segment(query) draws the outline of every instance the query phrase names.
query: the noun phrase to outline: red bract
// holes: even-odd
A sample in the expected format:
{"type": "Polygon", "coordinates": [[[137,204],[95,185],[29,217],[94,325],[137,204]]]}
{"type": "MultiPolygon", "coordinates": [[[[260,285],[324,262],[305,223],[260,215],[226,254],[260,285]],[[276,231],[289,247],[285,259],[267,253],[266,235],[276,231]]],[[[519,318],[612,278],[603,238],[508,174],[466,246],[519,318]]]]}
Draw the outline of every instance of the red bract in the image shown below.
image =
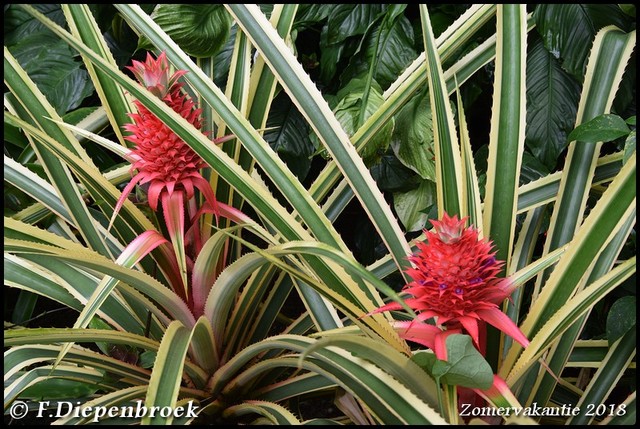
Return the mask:
{"type": "MultiPolygon", "coordinates": [[[[504,263],[495,259],[491,241],[479,239],[478,232],[474,227],[465,228],[466,217],[458,221],[457,216],[450,217],[445,213],[441,221],[431,221],[435,231],[425,231],[426,241],[417,244],[418,252],[408,258],[415,266],[407,270],[413,281],[407,284],[403,290],[414,297],[405,301],[418,315],[419,322],[435,317],[437,326],[446,329],[448,334],[464,331],[470,335],[478,348],[480,346],[479,335],[479,322],[486,322],[501,330],[526,347],[530,343],[514,322],[502,312],[499,306],[512,292],[512,284],[508,278],[500,278],[498,275],[504,263]]],[[[406,328],[404,337],[424,344],[435,350],[438,355],[447,353],[438,349],[440,329],[418,329],[415,322],[402,324],[402,328],[406,328]]],[[[402,309],[400,303],[391,303],[379,308],[375,312],[402,309]]]]}
{"type": "MultiPolygon", "coordinates": [[[[124,129],[132,133],[125,138],[136,145],[129,154],[135,161],[132,165],[132,170],[138,171],[126,187],[116,207],[117,211],[136,184],[149,184],[148,199],[150,207],[156,212],[159,202],[177,190],[184,193],[188,201],[194,196],[194,188],[199,189],[213,210],[217,208],[214,194],[209,184],[202,176],[199,170],[206,165],[198,155],[175,133],[136,99],[134,103],[138,112],[129,115],[134,123],[125,125],[124,129]]],[[[183,84],[177,83],[177,79],[187,72],[181,70],[172,74],[164,52],[155,60],[149,53],[145,62],[133,61],[133,66],[129,67],[141,84],[163,100],[170,107],[198,129],[201,128],[201,109],[197,109],[187,95],[181,91],[183,84]]]]}

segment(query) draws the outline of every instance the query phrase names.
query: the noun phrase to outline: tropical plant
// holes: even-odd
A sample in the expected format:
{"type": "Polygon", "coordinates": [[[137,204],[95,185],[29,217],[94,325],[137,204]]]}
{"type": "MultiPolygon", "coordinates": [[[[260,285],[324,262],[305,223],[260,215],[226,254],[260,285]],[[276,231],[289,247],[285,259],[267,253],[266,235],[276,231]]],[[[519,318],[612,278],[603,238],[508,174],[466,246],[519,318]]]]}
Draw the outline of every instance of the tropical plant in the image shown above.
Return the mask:
{"type": "Polygon", "coordinates": [[[626,384],[635,369],[635,288],[628,289],[635,271],[635,132],[633,57],[635,23],[619,5],[532,5],[528,15],[526,5],[277,5],[115,5],[116,12],[95,5],[63,5],[59,7],[10,5],[9,16],[17,22],[5,38],[5,291],[20,290],[11,323],[5,322],[5,412],[16,418],[16,403],[30,408],[37,417],[54,414],[57,423],[221,423],[458,424],[480,417],[494,423],[550,423],[629,422],[635,419],[635,384],[626,384]],[[75,311],[72,323],[28,328],[35,307],[44,300],[75,311]],[[35,61],[41,43],[68,72],[52,90],[35,61]],[[196,413],[96,414],[98,410],[133,408],[143,403],[147,410],[186,409],[196,413]],[[478,107],[490,112],[486,143],[468,114],[478,107]],[[55,414],[62,401],[71,401],[87,412],[55,414]],[[298,39],[316,33],[318,50],[312,52],[298,39]],[[443,311],[419,300],[447,298],[443,311]],[[594,319],[605,317],[606,331],[591,328],[594,319]],[[440,279],[459,283],[444,294],[440,279]],[[491,106],[480,96],[488,83],[491,106]],[[609,18],[592,22],[605,9],[609,18]],[[82,91],[67,91],[82,80],[82,91]],[[632,97],[618,88],[633,88],[632,97]]]}

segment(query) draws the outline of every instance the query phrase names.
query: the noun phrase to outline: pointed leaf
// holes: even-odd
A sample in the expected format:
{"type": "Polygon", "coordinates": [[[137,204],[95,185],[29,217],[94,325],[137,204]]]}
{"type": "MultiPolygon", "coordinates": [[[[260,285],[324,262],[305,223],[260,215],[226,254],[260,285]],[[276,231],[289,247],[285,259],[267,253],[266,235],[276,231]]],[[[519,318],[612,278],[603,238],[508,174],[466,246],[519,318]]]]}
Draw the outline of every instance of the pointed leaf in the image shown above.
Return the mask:
{"type": "Polygon", "coordinates": [[[544,48],[542,42],[538,40],[530,46],[527,58],[527,88],[526,92],[527,102],[527,109],[526,145],[536,157],[550,169],[554,169],[558,161],[558,157],[567,145],[567,134],[574,126],[578,103],[579,85],[569,74],[562,69],[558,60],[544,48]]]}
{"type": "MultiPolygon", "coordinates": [[[[148,387],[145,404],[148,409],[152,407],[169,407],[175,410],[183,374],[183,369],[189,344],[191,340],[191,332],[178,321],[174,321],[169,326],[160,344],[148,387]]],[[[145,416],[142,421],[143,424],[171,424],[173,417],[170,412],[169,417],[163,417],[159,413],[153,417],[145,416]]]]}
{"type": "Polygon", "coordinates": [[[627,296],[619,299],[612,305],[607,315],[606,328],[607,336],[607,340],[610,346],[611,345],[631,329],[635,328],[637,321],[635,316],[636,312],[636,296],[627,296]]]}
{"type": "Polygon", "coordinates": [[[585,143],[608,142],[629,134],[631,131],[624,120],[616,114],[603,114],[593,118],[590,120],[579,125],[569,134],[568,139],[570,141],[576,140],[585,143]]]}
{"type": "Polygon", "coordinates": [[[394,202],[394,206],[399,218],[405,227],[407,231],[412,232],[421,230],[426,227],[428,228],[428,214],[427,210],[436,203],[436,187],[433,181],[427,180],[422,180],[418,188],[404,193],[393,193],[394,202]]]}
{"type": "Polygon", "coordinates": [[[222,4],[210,4],[206,5],[190,4],[158,4],[154,10],[151,16],[172,38],[190,55],[197,57],[210,57],[216,55],[229,36],[231,21],[229,16],[222,4]]]}
{"type": "Polygon", "coordinates": [[[558,4],[550,3],[539,5],[535,10],[534,14],[537,30],[543,38],[547,50],[562,61],[562,67],[581,81],[586,69],[586,63],[595,35],[604,25],[613,24],[624,30],[628,29],[628,19],[617,4],[558,4]]]}
{"type": "Polygon", "coordinates": [[[473,345],[471,338],[467,335],[453,334],[448,336],[446,340],[447,354],[448,361],[437,360],[434,364],[432,371],[433,376],[441,382],[446,384],[472,388],[486,389],[490,387],[493,382],[493,372],[490,366],[483,357],[473,345]]]}
{"type": "Polygon", "coordinates": [[[448,97],[448,93],[444,79],[441,59],[438,54],[437,47],[426,5],[420,5],[420,13],[428,71],[429,91],[431,111],[440,113],[435,115],[432,114],[433,124],[436,171],[438,218],[445,212],[451,216],[460,214],[461,206],[462,186],[460,182],[462,164],[459,145],[451,107],[448,97]]]}
{"type": "Polygon", "coordinates": [[[396,124],[393,135],[391,145],[395,154],[402,163],[417,173],[424,179],[435,181],[435,167],[433,141],[433,125],[431,108],[427,91],[420,96],[415,97],[405,105],[395,117],[396,124]]]}
{"type": "Polygon", "coordinates": [[[168,195],[163,193],[162,206],[164,217],[173,248],[177,259],[180,275],[184,289],[184,297],[190,297],[190,291],[188,290],[187,265],[185,250],[185,198],[182,191],[178,191],[168,195]]]}

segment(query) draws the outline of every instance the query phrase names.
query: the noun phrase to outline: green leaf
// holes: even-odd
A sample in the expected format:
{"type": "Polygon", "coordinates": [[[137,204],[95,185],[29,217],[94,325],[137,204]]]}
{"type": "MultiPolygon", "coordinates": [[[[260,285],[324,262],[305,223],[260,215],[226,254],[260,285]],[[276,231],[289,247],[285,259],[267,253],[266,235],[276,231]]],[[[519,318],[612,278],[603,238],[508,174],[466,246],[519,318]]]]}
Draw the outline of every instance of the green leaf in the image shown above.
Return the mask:
{"type": "Polygon", "coordinates": [[[28,145],[28,141],[25,136],[20,130],[19,128],[9,124],[4,123],[3,131],[4,139],[5,143],[11,143],[20,148],[24,149],[28,145]]]}
{"type": "Polygon", "coordinates": [[[581,124],[574,129],[568,136],[568,141],[579,141],[585,143],[608,142],[629,134],[631,131],[623,119],[617,115],[613,114],[601,114],[588,121],[581,124]]]}
{"type": "Polygon", "coordinates": [[[231,22],[229,15],[222,4],[159,4],[151,15],[154,20],[188,54],[197,57],[209,57],[215,55],[229,38],[231,22]]]}
{"type": "Polygon", "coordinates": [[[613,24],[624,30],[628,29],[630,21],[616,4],[581,4],[577,3],[563,4],[550,3],[537,5],[534,14],[537,30],[543,38],[545,46],[556,58],[562,59],[562,67],[581,81],[586,69],[587,58],[597,31],[607,25],[613,24]]]}
{"type": "Polygon", "coordinates": [[[634,154],[636,150],[636,130],[633,130],[628,136],[625,142],[624,151],[623,163],[626,163],[628,161],[632,154],[634,154]]]}
{"type": "Polygon", "coordinates": [[[462,163],[455,123],[442,67],[442,59],[439,54],[431,25],[428,9],[426,5],[420,4],[420,10],[421,26],[422,26],[426,60],[431,110],[437,112],[433,119],[435,157],[437,162],[436,169],[437,198],[439,218],[445,212],[452,216],[460,214],[462,203],[462,193],[461,175],[462,163]]]}
{"type": "MultiPolygon", "coordinates": [[[[590,55],[588,72],[586,77],[577,115],[576,124],[582,124],[602,114],[609,112],[623,74],[633,50],[635,39],[635,33],[628,34],[609,26],[598,33],[590,55]]],[[[581,222],[592,181],[592,169],[596,162],[600,149],[600,143],[590,144],[577,144],[573,141],[569,146],[555,205],[544,249],[553,249],[570,241],[581,222]]],[[[560,299],[551,303],[560,303],[564,301],[560,299]]]]}
{"type": "Polygon", "coordinates": [[[523,155],[521,168],[519,182],[522,185],[548,176],[550,173],[549,169],[537,158],[527,152],[524,152],[523,155]]]}
{"type": "MultiPolygon", "coordinates": [[[[382,424],[445,424],[444,419],[432,409],[427,400],[419,396],[404,383],[383,369],[391,362],[400,373],[411,370],[406,367],[395,366],[404,359],[404,355],[395,353],[385,359],[387,363],[383,366],[372,364],[362,358],[353,355],[350,349],[339,347],[320,348],[307,355],[301,362],[298,356],[286,356],[264,361],[254,365],[247,365],[252,358],[264,351],[279,349],[291,350],[298,353],[304,353],[316,340],[296,335],[279,335],[264,340],[246,347],[216,371],[211,380],[213,395],[219,394],[232,396],[247,392],[267,369],[279,367],[301,368],[320,373],[358,398],[369,413],[382,424]]],[[[424,375],[416,374],[417,369],[403,376],[425,379],[424,375]]],[[[372,353],[373,357],[380,356],[380,353],[372,353]]]]}
{"type": "Polygon", "coordinates": [[[385,5],[380,4],[338,4],[331,12],[328,17],[327,27],[328,35],[328,44],[334,44],[342,42],[350,36],[355,36],[364,34],[371,23],[384,12],[385,5]]]}
{"type": "Polygon", "coordinates": [[[82,120],[88,117],[92,114],[97,111],[98,107],[82,107],[64,115],[62,118],[66,123],[71,124],[78,124],[82,120]]]}
{"type": "Polygon", "coordinates": [[[85,69],[81,69],[81,63],[74,60],[74,52],[65,42],[53,37],[47,32],[38,32],[25,37],[8,49],[60,115],[78,107],[85,98],[92,94],[94,88],[85,69]]]}
{"type": "Polygon", "coordinates": [[[608,342],[610,346],[628,331],[636,326],[636,296],[626,296],[619,299],[612,305],[607,317],[606,328],[608,342]]]}
{"type": "Polygon", "coordinates": [[[392,138],[391,145],[395,154],[402,163],[417,173],[424,179],[435,181],[435,164],[433,142],[433,125],[431,109],[429,101],[428,92],[425,91],[422,95],[415,97],[405,105],[395,118],[396,124],[392,138]]]}
{"type": "Polygon", "coordinates": [[[394,207],[400,219],[407,231],[411,232],[418,231],[426,227],[426,223],[428,219],[428,214],[424,210],[436,203],[436,190],[434,182],[429,180],[423,180],[420,184],[418,188],[404,193],[396,193],[393,195],[394,201],[394,207]]]}
{"type": "Polygon", "coordinates": [[[371,167],[370,171],[377,184],[382,191],[393,192],[402,192],[407,191],[416,187],[416,176],[414,172],[407,167],[392,153],[388,152],[382,156],[379,163],[371,167]]]}
{"type": "MultiPolygon", "coordinates": [[[[106,355],[111,356],[123,361],[131,363],[135,365],[138,359],[138,354],[136,348],[126,345],[111,344],[106,342],[95,342],[96,346],[106,355]]],[[[101,329],[114,330],[111,326],[98,317],[94,316],[90,321],[87,328],[94,329],[101,329]]]]}
{"type": "Polygon", "coordinates": [[[213,79],[216,85],[220,87],[224,87],[226,83],[229,72],[235,46],[235,42],[237,30],[237,26],[233,26],[230,31],[230,36],[213,59],[213,64],[215,64],[213,72],[213,79]]]}
{"type": "Polygon", "coordinates": [[[558,60],[544,48],[541,40],[537,39],[529,49],[527,57],[527,87],[526,91],[527,103],[527,122],[525,143],[534,155],[550,169],[554,169],[558,161],[558,157],[567,145],[567,133],[573,128],[579,99],[580,87],[576,81],[562,69],[558,60]]]}
{"type": "Polygon", "coordinates": [[[309,136],[310,129],[308,124],[297,108],[284,94],[280,94],[274,101],[273,105],[269,113],[269,117],[267,123],[267,128],[276,127],[275,129],[265,132],[264,138],[280,156],[291,170],[300,180],[304,180],[309,171],[311,164],[311,157],[315,150],[315,146],[309,136]]]}
{"type": "Polygon", "coordinates": [[[148,350],[140,354],[140,360],[139,364],[142,368],[146,368],[148,369],[153,368],[157,356],[157,352],[148,350]]]}
{"type": "Polygon", "coordinates": [[[301,30],[301,27],[305,27],[322,21],[326,19],[331,11],[336,6],[329,4],[300,4],[295,21],[294,26],[297,30],[301,30]]]}
{"type": "Polygon", "coordinates": [[[426,372],[433,377],[432,369],[438,360],[435,355],[432,351],[421,350],[416,352],[411,356],[411,360],[414,362],[426,372]]]}
{"type": "MultiPolygon", "coordinates": [[[[146,407],[170,407],[175,408],[182,378],[188,347],[191,340],[192,332],[178,321],[174,321],[169,325],[158,350],[155,364],[149,382],[145,403],[146,407]]],[[[144,416],[142,422],[144,424],[171,424],[173,416],[166,417],[162,416],[144,416]]]]}
{"type": "Polygon", "coordinates": [[[29,398],[35,400],[40,400],[45,399],[49,400],[62,399],[83,398],[93,394],[98,390],[97,386],[90,384],[92,383],[58,378],[49,378],[41,381],[25,389],[20,395],[21,398],[29,398]]]}
{"type": "Polygon", "coordinates": [[[320,81],[325,84],[331,84],[332,80],[337,72],[337,65],[342,59],[345,48],[345,44],[329,44],[328,39],[328,27],[325,25],[322,30],[320,36],[320,52],[319,67],[320,81]]]}
{"type": "Polygon", "coordinates": [[[491,367],[477,349],[473,346],[471,338],[467,335],[457,334],[452,334],[447,337],[446,341],[448,361],[437,360],[432,367],[432,372],[435,378],[439,378],[442,383],[450,385],[454,385],[471,388],[484,389],[488,389],[493,384],[493,372],[491,367]]]}
{"type": "MultiPolygon", "coordinates": [[[[120,144],[125,147],[129,147],[133,144],[125,140],[123,134],[123,125],[130,122],[129,114],[133,109],[131,101],[125,91],[103,72],[94,68],[90,62],[86,61],[84,65],[95,87],[95,92],[100,100],[101,105],[120,144]]],[[[107,61],[117,64],[114,54],[118,50],[113,48],[114,43],[108,44],[106,39],[110,33],[103,33],[93,16],[88,5],[74,5],[64,4],[63,8],[68,26],[73,34],[77,36],[94,51],[107,61]]],[[[127,62],[132,53],[126,56],[127,62]]]]}
{"type": "Polygon", "coordinates": [[[293,413],[285,408],[285,407],[278,404],[265,401],[255,400],[248,400],[239,404],[230,406],[224,410],[223,416],[226,418],[235,417],[235,418],[249,414],[253,414],[264,417],[264,419],[255,421],[263,421],[266,423],[277,425],[293,425],[300,424],[300,422],[293,413]]]}
{"type": "MultiPolygon", "coordinates": [[[[636,329],[629,331],[620,339],[611,345],[606,356],[601,363],[580,398],[576,406],[581,412],[577,415],[573,415],[567,422],[567,424],[574,425],[588,425],[594,423],[594,414],[588,404],[603,404],[610,396],[613,390],[617,387],[626,370],[634,359],[636,354],[636,329]]],[[[608,416],[614,416],[622,413],[618,405],[615,412],[611,408],[608,416]]]]}
{"type": "MultiPolygon", "coordinates": [[[[3,19],[4,29],[4,45],[9,47],[19,42],[29,35],[36,33],[46,33],[51,37],[52,33],[39,21],[17,4],[10,4],[5,7],[3,19]]],[[[34,8],[59,25],[64,25],[65,19],[59,4],[33,4],[34,8]]]]}
{"type": "MultiPolygon", "coordinates": [[[[354,78],[336,94],[334,106],[332,110],[345,131],[350,137],[362,125],[358,123],[363,101],[363,95],[367,84],[366,79],[354,78]]],[[[365,164],[369,166],[378,162],[382,153],[384,153],[389,146],[393,129],[393,121],[389,121],[375,136],[362,152],[362,156],[365,164]]],[[[364,120],[371,116],[384,102],[380,86],[373,80],[365,108],[364,120]]],[[[313,141],[318,139],[314,136],[313,141]]]]}
{"type": "Polygon", "coordinates": [[[341,76],[342,81],[367,73],[372,62],[376,62],[373,78],[385,89],[405,70],[418,55],[413,46],[413,29],[407,18],[401,17],[388,29],[382,26],[378,26],[366,35],[357,53],[351,57],[349,64],[341,76]]]}

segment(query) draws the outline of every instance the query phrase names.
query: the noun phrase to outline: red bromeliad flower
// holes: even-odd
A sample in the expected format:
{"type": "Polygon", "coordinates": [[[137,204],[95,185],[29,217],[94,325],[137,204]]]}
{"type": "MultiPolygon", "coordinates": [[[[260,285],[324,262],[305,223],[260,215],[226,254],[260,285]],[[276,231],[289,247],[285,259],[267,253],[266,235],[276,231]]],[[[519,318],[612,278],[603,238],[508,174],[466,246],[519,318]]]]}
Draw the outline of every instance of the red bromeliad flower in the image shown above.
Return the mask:
{"type": "MultiPolygon", "coordinates": [[[[465,332],[471,336],[476,346],[480,349],[479,328],[486,322],[501,330],[526,347],[530,343],[514,322],[502,312],[499,306],[513,291],[511,279],[497,277],[504,263],[496,260],[491,241],[479,239],[477,230],[473,227],[465,228],[466,217],[458,221],[457,215],[450,217],[445,213],[441,221],[431,221],[435,231],[425,231],[426,241],[417,244],[419,251],[408,258],[416,266],[406,270],[413,280],[403,290],[414,297],[405,300],[406,304],[418,313],[418,321],[424,321],[435,317],[437,326],[424,323],[408,322],[396,322],[395,326],[403,338],[423,344],[434,350],[438,358],[442,359],[446,357],[445,339],[449,334],[465,332]]],[[[390,310],[400,310],[402,306],[395,302],[379,307],[374,313],[390,310]]]]}
{"type": "MultiPolygon", "coordinates": [[[[137,100],[134,103],[139,113],[129,114],[134,123],[125,125],[125,129],[132,134],[125,138],[136,145],[131,151],[130,156],[135,160],[130,169],[138,171],[124,190],[115,210],[117,212],[135,185],[149,183],[148,192],[148,203],[155,212],[158,206],[158,202],[178,191],[184,193],[187,201],[194,196],[194,188],[199,189],[213,210],[217,210],[216,200],[210,185],[202,176],[199,170],[207,164],[176,134],[137,100]]],[[[134,60],[129,68],[140,83],[161,99],[176,112],[197,128],[201,128],[201,109],[196,109],[193,101],[181,91],[183,84],[176,81],[187,71],[178,71],[172,74],[165,54],[163,51],[155,61],[149,53],[144,63],[134,60]]]]}
{"type": "MultiPolygon", "coordinates": [[[[163,237],[158,231],[147,231],[144,235],[147,241],[132,242],[126,250],[144,256],[158,246],[165,264],[160,268],[164,273],[171,287],[190,307],[196,317],[202,315],[206,298],[215,278],[226,262],[224,253],[214,269],[202,265],[199,260],[204,243],[209,237],[203,235],[197,220],[203,212],[214,213],[217,220],[220,215],[236,223],[251,222],[250,218],[236,208],[217,202],[211,184],[201,175],[200,170],[207,165],[191,147],[140,102],[133,100],[138,112],[129,115],[133,122],[123,127],[132,134],[124,138],[136,145],[126,156],[131,162],[132,178],[123,191],[116,205],[109,227],[128,196],[137,184],[148,185],[147,195],[149,205],[155,212],[161,207],[168,237],[163,237]],[[196,188],[204,195],[204,203],[201,207],[194,197],[196,188]]],[[[183,84],[176,81],[187,72],[180,70],[172,74],[164,51],[155,60],[149,53],[145,62],[133,61],[129,68],[141,84],[200,131],[202,125],[201,111],[182,89],[183,84]]],[[[212,142],[217,144],[231,137],[223,137],[212,142]]]]}

